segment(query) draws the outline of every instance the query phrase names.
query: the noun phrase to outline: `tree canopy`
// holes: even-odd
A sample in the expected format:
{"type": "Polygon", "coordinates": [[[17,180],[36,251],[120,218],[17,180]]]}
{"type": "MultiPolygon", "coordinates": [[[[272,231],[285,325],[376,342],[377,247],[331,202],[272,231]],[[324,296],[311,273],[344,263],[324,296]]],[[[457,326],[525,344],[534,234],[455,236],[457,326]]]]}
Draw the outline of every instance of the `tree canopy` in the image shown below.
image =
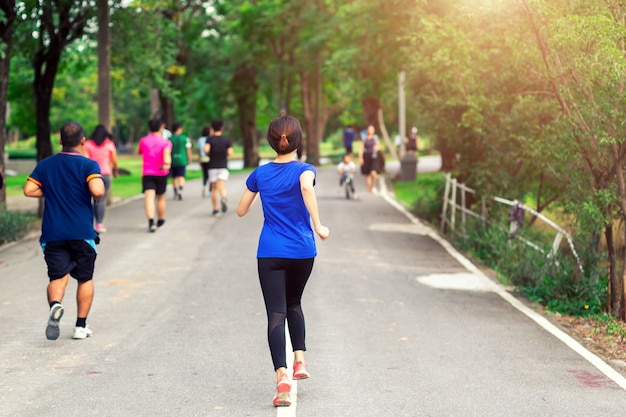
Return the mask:
{"type": "MultiPolygon", "coordinates": [[[[623,112],[626,59],[626,6],[615,0],[274,0],[135,0],[109,2],[112,110],[112,126],[119,143],[131,146],[146,130],[146,121],[157,114],[169,123],[181,122],[193,138],[214,118],[226,120],[227,134],[244,147],[244,165],[250,167],[259,164],[258,145],[269,120],[286,110],[301,120],[305,133],[305,152],[312,163],[319,163],[319,144],[331,133],[348,124],[362,128],[369,124],[397,125],[398,72],[406,72],[407,121],[433,140],[435,149],[442,154],[444,168],[483,193],[533,201],[539,212],[553,206],[576,218],[574,229],[592,251],[601,251],[600,236],[604,235],[611,299],[609,308],[626,319],[626,286],[623,278],[626,261],[626,192],[623,112]]],[[[5,128],[25,136],[37,135],[39,159],[50,154],[50,132],[70,118],[82,122],[88,133],[98,122],[98,70],[96,1],[3,2],[0,14],[0,68],[10,81],[0,85],[0,116],[9,102],[12,111],[5,128]]],[[[7,140],[3,124],[1,143],[7,140]]]]}

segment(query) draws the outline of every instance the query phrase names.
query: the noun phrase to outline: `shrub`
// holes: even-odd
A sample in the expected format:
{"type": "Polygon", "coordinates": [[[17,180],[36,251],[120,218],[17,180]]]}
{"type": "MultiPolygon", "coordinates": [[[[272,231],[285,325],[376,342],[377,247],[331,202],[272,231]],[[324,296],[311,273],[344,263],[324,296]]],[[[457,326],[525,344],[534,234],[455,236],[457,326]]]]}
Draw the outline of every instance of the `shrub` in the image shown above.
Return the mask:
{"type": "Polygon", "coordinates": [[[457,244],[484,264],[495,270],[504,282],[517,286],[524,296],[543,305],[552,311],[568,315],[586,316],[598,314],[604,310],[607,297],[607,280],[593,265],[597,265],[597,260],[589,259],[594,257],[593,252],[585,252],[581,260],[585,273],[580,272],[576,260],[571,253],[560,251],[553,257],[546,256],[550,250],[550,242],[537,240],[536,236],[532,241],[544,249],[543,253],[516,239],[509,239],[503,223],[483,229],[475,228],[467,231],[467,238],[457,237],[457,244]]]}
{"type": "Polygon", "coordinates": [[[17,240],[25,235],[31,228],[33,222],[37,220],[36,216],[24,214],[7,210],[0,209],[0,245],[9,242],[17,240]]]}
{"type": "Polygon", "coordinates": [[[445,181],[441,173],[418,174],[417,181],[404,182],[394,181],[393,186],[396,198],[410,208],[410,210],[422,218],[432,223],[438,223],[441,213],[445,181]]]}

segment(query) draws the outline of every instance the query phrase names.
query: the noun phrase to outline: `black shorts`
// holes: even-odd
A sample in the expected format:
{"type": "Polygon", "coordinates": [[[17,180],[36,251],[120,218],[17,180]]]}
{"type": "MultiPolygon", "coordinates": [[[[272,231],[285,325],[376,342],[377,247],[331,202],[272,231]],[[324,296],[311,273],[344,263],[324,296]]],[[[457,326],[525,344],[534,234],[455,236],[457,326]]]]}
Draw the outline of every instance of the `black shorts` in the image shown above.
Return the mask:
{"type": "Polygon", "coordinates": [[[167,176],[142,176],[142,191],[144,194],[146,190],[156,190],[156,195],[160,195],[165,194],[167,186],[167,176]]]}
{"type": "Polygon", "coordinates": [[[43,245],[44,258],[48,268],[48,274],[50,281],[62,278],[69,273],[74,278],[79,281],[83,282],[91,280],[93,277],[95,262],[97,255],[95,248],[95,243],[91,244],[84,240],[64,240],[48,242],[43,245]]]}
{"type": "Polygon", "coordinates": [[[179,177],[184,177],[186,172],[186,166],[172,166],[170,170],[170,175],[171,173],[172,178],[179,177]]]}
{"type": "Polygon", "coordinates": [[[364,175],[368,175],[373,171],[379,172],[377,171],[379,170],[378,163],[378,158],[374,158],[372,154],[367,154],[367,153],[363,155],[363,164],[361,167],[361,173],[364,175]]]}

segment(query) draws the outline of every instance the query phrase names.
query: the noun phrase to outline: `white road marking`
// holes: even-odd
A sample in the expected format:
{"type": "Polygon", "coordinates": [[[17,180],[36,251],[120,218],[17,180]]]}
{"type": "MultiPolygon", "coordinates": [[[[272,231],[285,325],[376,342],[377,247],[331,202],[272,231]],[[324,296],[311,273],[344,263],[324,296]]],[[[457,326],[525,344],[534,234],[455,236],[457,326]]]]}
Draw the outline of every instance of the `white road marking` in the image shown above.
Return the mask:
{"type": "MultiPolygon", "coordinates": [[[[444,239],[432,228],[428,228],[428,232],[425,234],[437,242],[454,258],[470,272],[474,275],[483,279],[484,285],[497,294],[519,311],[535,322],[562,342],[598,369],[602,373],[612,380],[619,386],[626,391],[626,378],[605,362],[599,357],[590,351],[566,333],[561,330],[544,317],[528,307],[509,293],[501,286],[491,280],[478,268],[473,263],[454,248],[448,241],[444,239]]],[[[381,188],[383,198],[390,204],[403,214],[415,225],[427,227],[408,211],[405,207],[389,196],[385,187],[381,188]]],[[[384,180],[380,182],[384,184],[384,180]]]]}
{"type": "Polygon", "coordinates": [[[287,325],[285,326],[286,340],[286,345],[288,374],[290,375],[290,379],[292,383],[291,387],[290,398],[292,404],[288,407],[277,407],[277,417],[296,417],[297,399],[297,382],[292,379],[293,361],[293,350],[292,346],[290,342],[290,338],[287,325]]]}
{"type": "Polygon", "coordinates": [[[459,290],[483,292],[488,292],[493,291],[493,287],[487,284],[482,276],[467,272],[461,272],[463,273],[445,274],[435,274],[421,277],[417,277],[417,281],[422,284],[435,288],[444,289],[459,290]]]}

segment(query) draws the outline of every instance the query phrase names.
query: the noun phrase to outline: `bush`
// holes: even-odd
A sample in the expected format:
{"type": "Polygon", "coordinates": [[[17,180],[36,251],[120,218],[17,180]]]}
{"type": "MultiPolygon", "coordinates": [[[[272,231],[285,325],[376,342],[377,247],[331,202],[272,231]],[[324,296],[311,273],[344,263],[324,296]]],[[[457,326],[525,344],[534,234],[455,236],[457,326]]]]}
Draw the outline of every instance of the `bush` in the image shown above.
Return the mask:
{"type": "Polygon", "coordinates": [[[396,181],[393,182],[394,193],[397,199],[405,204],[413,212],[420,217],[432,223],[438,223],[441,216],[443,196],[445,185],[444,177],[439,173],[418,174],[417,181],[402,182],[396,181]]]}
{"type": "Polygon", "coordinates": [[[0,245],[6,243],[20,239],[29,232],[33,222],[37,220],[37,216],[23,214],[21,213],[0,209],[0,245]]]}
{"type": "MultiPolygon", "coordinates": [[[[514,238],[509,238],[508,210],[497,210],[489,209],[490,217],[490,226],[484,227],[482,221],[471,216],[466,217],[466,237],[456,235],[453,239],[456,246],[479,262],[496,271],[502,283],[515,285],[525,297],[541,304],[550,310],[566,315],[587,316],[596,316],[605,311],[608,289],[606,273],[602,268],[603,262],[598,251],[594,249],[598,246],[597,242],[584,241],[580,236],[593,236],[592,233],[579,232],[574,238],[575,248],[585,248],[579,254],[584,273],[579,270],[578,263],[565,241],[554,258],[548,258],[554,236],[554,230],[541,227],[525,227],[518,232],[521,236],[543,248],[543,253],[514,238]]],[[[439,225],[445,182],[441,174],[420,174],[417,182],[393,182],[395,197],[412,209],[418,216],[439,225]]]]}
{"type": "MultiPolygon", "coordinates": [[[[457,238],[457,245],[475,257],[481,262],[496,271],[503,281],[517,286],[524,296],[543,305],[551,311],[567,315],[586,316],[599,314],[603,311],[607,297],[607,286],[606,277],[602,277],[599,271],[591,266],[598,263],[588,259],[582,259],[585,273],[581,273],[575,258],[569,253],[560,250],[555,257],[547,257],[551,247],[549,242],[531,239],[534,243],[539,241],[545,252],[541,252],[516,239],[509,239],[504,223],[483,229],[477,228],[468,231],[466,239],[457,238]]],[[[585,256],[593,256],[587,252],[585,256]]]]}

